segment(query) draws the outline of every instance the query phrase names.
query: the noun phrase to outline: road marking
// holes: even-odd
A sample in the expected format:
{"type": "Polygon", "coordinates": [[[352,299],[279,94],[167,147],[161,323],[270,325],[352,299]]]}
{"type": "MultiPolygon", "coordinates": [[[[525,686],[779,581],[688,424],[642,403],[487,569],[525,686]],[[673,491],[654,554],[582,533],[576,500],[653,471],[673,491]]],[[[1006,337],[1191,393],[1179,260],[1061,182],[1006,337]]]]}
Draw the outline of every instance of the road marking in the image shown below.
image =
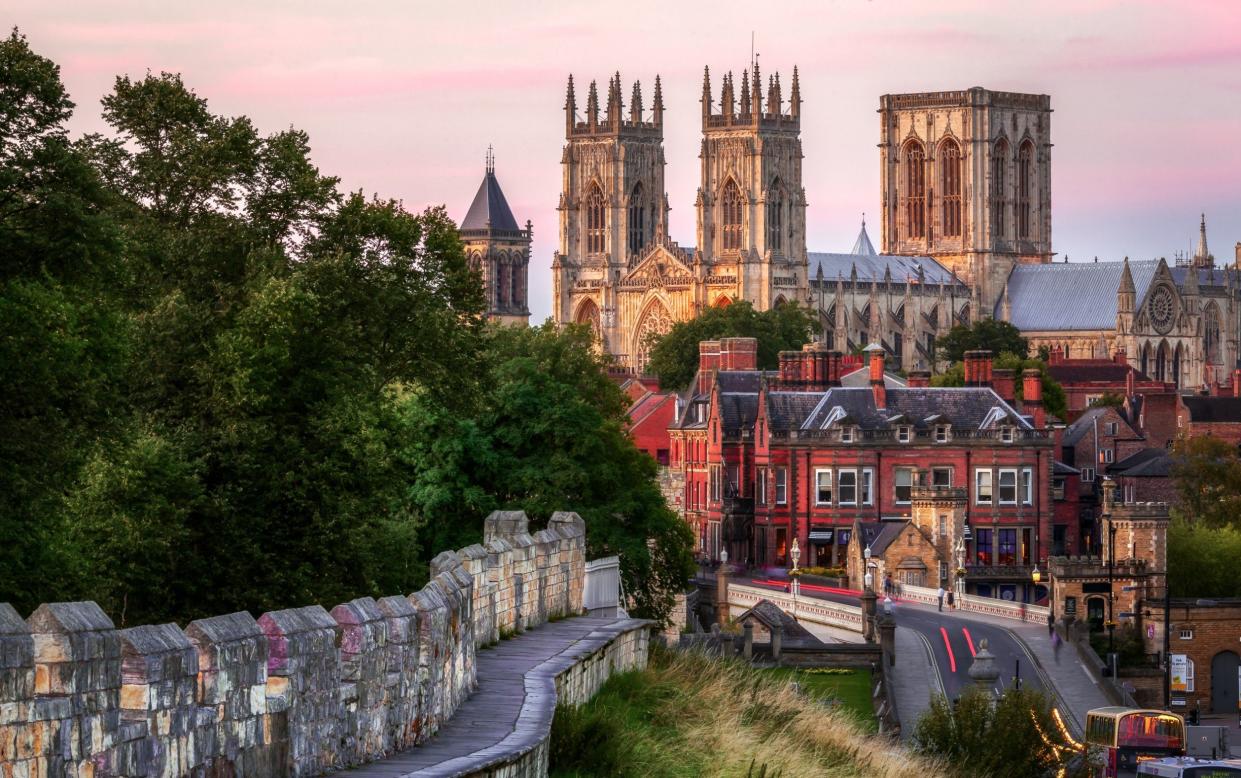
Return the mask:
{"type": "Polygon", "coordinates": [[[922,643],[930,666],[934,672],[934,678],[940,694],[946,697],[946,689],[943,679],[942,674],[928,638],[921,632],[911,628],[901,627],[897,629],[909,629],[922,643]]]}
{"type": "Polygon", "coordinates": [[[944,641],[947,651],[950,664],[950,671],[955,674],[957,670],[954,653],[950,644],[948,633],[945,627],[940,627],[940,631],[944,641]]]}
{"type": "Polygon", "coordinates": [[[1087,667],[1083,664],[1079,662],[1079,666],[1088,677],[1090,679],[1091,683],[1097,686],[1099,685],[1087,667]]]}
{"type": "Polygon", "coordinates": [[[961,628],[963,632],[972,658],[976,656],[975,647],[968,629],[964,627],[961,628]]]}

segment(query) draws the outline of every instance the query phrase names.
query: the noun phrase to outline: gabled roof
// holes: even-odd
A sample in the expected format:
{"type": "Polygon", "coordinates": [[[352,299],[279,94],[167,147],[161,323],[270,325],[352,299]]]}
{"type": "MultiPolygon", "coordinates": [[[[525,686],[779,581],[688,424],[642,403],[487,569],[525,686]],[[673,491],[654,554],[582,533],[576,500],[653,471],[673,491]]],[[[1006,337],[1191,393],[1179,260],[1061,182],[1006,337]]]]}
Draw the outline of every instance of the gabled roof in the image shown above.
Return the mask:
{"type": "Polygon", "coordinates": [[[767,599],[762,599],[747,611],[737,618],[738,623],[751,616],[759,621],[769,630],[778,625],[782,631],[782,639],[786,641],[790,639],[818,641],[810,632],[791,616],[767,599]]]}
{"type": "Polygon", "coordinates": [[[886,407],[882,413],[875,406],[874,394],[870,388],[834,387],[823,393],[769,393],[769,415],[773,429],[788,428],[819,429],[835,407],[839,407],[853,422],[863,429],[888,429],[891,425],[889,419],[902,414],[910,420],[915,428],[926,428],[934,423],[947,424],[959,429],[980,429],[987,420],[994,417],[996,410],[1010,417],[1018,428],[1031,429],[1030,423],[988,387],[907,387],[891,388],[886,391],[886,407]]]}
{"type": "MultiPolygon", "coordinates": [[[[841,375],[840,380],[841,385],[845,387],[870,387],[869,367],[863,366],[841,375]]],[[[896,374],[884,371],[884,383],[887,388],[901,388],[907,385],[906,381],[896,374]]]]}
{"type": "Polygon", "coordinates": [[[1124,417],[1120,410],[1114,409],[1109,406],[1087,408],[1072,424],[1065,428],[1061,441],[1063,446],[1075,446],[1089,433],[1094,429],[1094,421],[1108,415],[1109,410],[1115,410],[1118,421],[1125,424],[1129,431],[1136,435],[1137,433],[1124,417]]]}
{"type": "Polygon", "coordinates": [[[460,226],[460,230],[482,230],[489,229],[511,231],[520,230],[500,187],[493,170],[488,168],[472,203],[460,226]]]}
{"type": "Polygon", "coordinates": [[[909,520],[902,519],[877,522],[863,522],[858,524],[862,534],[861,542],[870,547],[873,555],[881,555],[893,541],[897,539],[905,528],[910,524],[909,520]]]}
{"type": "Polygon", "coordinates": [[[1109,474],[1131,477],[1166,477],[1170,475],[1172,464],[1171,452],[1165,448],[1147,448],[1139,451],[1113,464],[1109,469],[1109,474]]]}
{"type": "Polygon", "coordinates": [[[893,282],[918,281],[921,272],[922,283],[954,285],[964,288],[964,284],[944,266],[929,256],[908,256],[875,254],[807,252],[812,278],[816,278],[821,269],[824,284],[834,284],[837,278],[849,280],[856,268],[858,280],[868,283],[872,281],[883,282],[889,272],[893,282]]]}
{"type": "Polygon", "coordinates": [[[1202,396],[1186,396],[1181,399],[1189,413],[1191,422],[1241,422],[1241,398],[1220,396],[1216,397],[1202,396]]]}

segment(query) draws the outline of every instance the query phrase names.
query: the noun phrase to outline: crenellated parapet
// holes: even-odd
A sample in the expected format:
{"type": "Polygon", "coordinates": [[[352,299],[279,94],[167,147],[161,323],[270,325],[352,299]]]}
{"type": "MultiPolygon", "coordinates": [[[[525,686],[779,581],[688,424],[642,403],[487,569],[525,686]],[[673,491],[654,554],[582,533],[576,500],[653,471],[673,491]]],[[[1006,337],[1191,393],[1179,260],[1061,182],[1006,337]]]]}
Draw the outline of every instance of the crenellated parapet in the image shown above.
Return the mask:
{"type": "Polygon", "coordinates": [[[315,776],[371,761],[428,740],[477,687],[477,650],[500,639],[556,618],[581,613],[585,560],[585,525],[575,513],[555,513],[545,529],[531,534],[524,512],[495,512],[486,519],[484,543],[439,554],[430,564],[431,581],[413,595],[355,599],[328,610],[318,605],[268,612],[256,619],[244,612],[197,620],[183,629],[174,623],[119,629],[95,602],[43,604],[25,620],[10,605],[0,602],[0,775],[33,778],[69,776],[315,776]]]}

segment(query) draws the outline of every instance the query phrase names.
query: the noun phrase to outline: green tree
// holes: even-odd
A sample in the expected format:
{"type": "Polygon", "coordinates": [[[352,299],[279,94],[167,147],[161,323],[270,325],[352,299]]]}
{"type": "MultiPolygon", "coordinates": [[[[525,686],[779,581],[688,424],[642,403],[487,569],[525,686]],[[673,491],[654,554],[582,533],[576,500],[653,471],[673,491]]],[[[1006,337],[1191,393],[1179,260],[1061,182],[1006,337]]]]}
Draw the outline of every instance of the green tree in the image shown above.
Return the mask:
{"type": "MultiPolygon", "coordinates": [[[[1006,369],[1014,371],[1015,391],[1015,398],[1019,403],[1024,397],[1024,382],[1022,376],[1023,370],[1032,368],[1040,371],[1042,402],[1046,412],[1064,420],[1067,414],[1067,398],[1062,387],[1051,375],[1046,363],[1038,359],[1024,358],[1012,353],[1001,353],[992,361],[993,369],[1006,369]]],[[[932,386],[957,387],[965,385],[963,363],[955,363],[942,373],[931,377],[932,386]]]]}
{"type": "Polygon", "coordinates": [[[969,327],[959,324],[953,326],[950,331],[936,340],[936,356],[938,360],[953,363],[963,361],[965,352],[973,350],[989,350],[994,355],[1009,353],[1023,357],[1027,356],[1029,348],[1027,339],[1021,336],[1020,331],[1010,323],[989,318],[983,318],[969,327]]]}
{"type": "Polygon", "coordinates": [[[1205,598],[1241,597],[1241,578],[1235,574],[1236,560],[1241,558],[1241,528],[1229,525],[1214,527],[1205,526],[1192,519],[1177,515],[1169,525],[1166,545],[1169,583],[1173,597],[1205,598]]]}
{"type": "Polygon", "coordinates": [[[792,304],[785,304],[762,312],[756,311],[749,302],[740,301],[726,306],[709,308],[694,319],[677,323],[664,336],[655,336],[652,340],[647,371],[659,377],[661,386],[671,389],[679,389],[689,385],[699,366],[699,342],[728,337],[755,337],[758,341],[758,368],[773,369],[778,366],[778,353],[785,350],[798,350],[821,329],[817,317],[809,309],[792,304]]]}
{"type": "Polygon", "coordinates": [[[586,520],[589,551],[594,556],[620,554],[625,591],[636,600],[636,612],[663,619],[692,569],[692,536],[686,524],[668,508],[657,484],[655,462],[636,448],[626,433],[626,397],[605,374],[605,362],[593,349],[588,329],[577,327],[559,329],[549,323],[536,328],[490,328],[483,366],[486,371],[479,415],[461,418],[413,394],[407,407],[413,428],[407,456],[416,464],[418,475],[411,488],[412,501],[424,516],[438,516],[437,528],[429,530],[428,541],[440,549],[479,541],[483,516],[496,508],[524,510],[536,522],[543,522],[555,510],[574,510],[586,520]]]}
{"type": "Polygon", "coordinates": [[[1110,392],[1107,392],[1095,398],[1089,403],[1090,407],[1106,407],[1123,408],[1125,400],[1123,396],[1110,392]]]}
{"type": "Polygon", "coordinates": [[[981,778],[1024,778],[1056,775],[1080,754],[1066,742],[1052,719],[1049,701],[1040,691],[1008,689],[994,704],[988,692],[971,686],[959,698],[955,706],[942,696],[936,696],[925,714],[919,719],[913,738],[916,749],[981,778]]]}
{"type": "Polygon", "coordinates": [[[1209,436],[1179,439],[1174,446],[1171,473],[1178,497],[1176,512],[1193,524],[1211,528],[1230,527],[1241,529],[1241,459],[1235,446],[1221,439],[1209,436]]]}

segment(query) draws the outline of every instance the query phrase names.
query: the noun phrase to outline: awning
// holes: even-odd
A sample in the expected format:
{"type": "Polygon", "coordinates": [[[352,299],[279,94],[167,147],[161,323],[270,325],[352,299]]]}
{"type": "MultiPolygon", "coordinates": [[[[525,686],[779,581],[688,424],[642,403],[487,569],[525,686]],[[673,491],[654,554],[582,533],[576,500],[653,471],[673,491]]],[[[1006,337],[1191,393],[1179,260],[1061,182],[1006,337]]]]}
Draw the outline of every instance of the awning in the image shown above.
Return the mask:
{"type": "Polygon", "coordinates": [[[833,542],[834,531],[830,530],[824,531],[811,531],[808,536],[809,540],[814,542],[829,543],[833,542]]]}

